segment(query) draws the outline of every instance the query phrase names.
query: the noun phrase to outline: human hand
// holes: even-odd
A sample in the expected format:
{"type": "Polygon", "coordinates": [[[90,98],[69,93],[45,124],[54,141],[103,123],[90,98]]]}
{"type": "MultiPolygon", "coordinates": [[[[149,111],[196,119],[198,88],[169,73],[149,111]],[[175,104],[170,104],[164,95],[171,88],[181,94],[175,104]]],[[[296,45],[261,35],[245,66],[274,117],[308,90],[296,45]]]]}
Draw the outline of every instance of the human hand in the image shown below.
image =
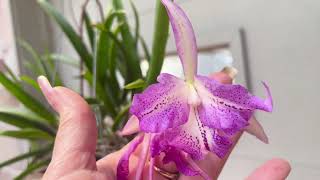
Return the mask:
{"type": "MultiPolygon", "coordinates": [[[[119,159],[129,146],[127,146],[118,151],[108,155],[100,160],[96,161],[95,155],[97,134],[96,123],[94,115],[89,106],[81,96],[74,92],[64,87],[56,87],[52,88],[49,83],[44,77],[40,77],[38,81],[43,93],[54,110],[58,112],[60,116],[60,122],[53,151],[52,159],[43,177],[44,180],[75,180],[79,179],[92,180],[97,180],[116,179],[116,169],[119,159]]],[[[278,180],[285,179],[288,175],[290,171],[290,166],[287,161],[280,159],[272,159],[256,169],[245,179],[254,180],[278,180]]],[[[228,157],[221,159],[213,154],[208,154],[204,160],[197,163],[212,179],[217,179],[228,157]]],[[[130,159],[130,176],[133,180],[135,176],[135,169],[138,163],[139,147],[130,159]]],[[[212,75],[212,78],[224,83],[231,83],[232,80],[226,73],[220,72],[212,75]]],[[[157,158],[156,166],[169,172],[176,172],[175,166],[171,163],[164,165],[157,158]]],[[[155,171],[153,179],[159,180],[166,179],[155,171]]],[[[189,177],[182,175],[178,178],[184,180],[195,179],[199,179],[199,177],[189,177]]],[[[148,179],[148,167],[145,167],[143,174],[144,179],[148,179]]],[[[233,141],[235,145],[241,135],[241,133],[234,136],[233,141]]]]}

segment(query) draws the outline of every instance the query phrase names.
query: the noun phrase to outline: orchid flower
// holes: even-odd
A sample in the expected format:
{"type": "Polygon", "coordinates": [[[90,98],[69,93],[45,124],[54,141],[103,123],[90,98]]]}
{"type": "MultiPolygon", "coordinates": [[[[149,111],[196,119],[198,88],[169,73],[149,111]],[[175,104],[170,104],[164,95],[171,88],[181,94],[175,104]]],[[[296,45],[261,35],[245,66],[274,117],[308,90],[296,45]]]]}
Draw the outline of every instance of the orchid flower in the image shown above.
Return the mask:
{"type": "Polygon", "coordinates": [[[136,180],[140,177],[149,151],[150,157],[150,177],[152,174],[153,159],[161,153],[165,153],[164,163],[172,161],[176,164],[178,170],[185,175],[201,175],[208,180],[207,175],[199,169],[193,160],[202,160],[208,152],[212,152],[221,158],[227,153],[231,146],[231,142],[230,137],[241,130],[247,130],[262,140],[268,141],[259,123],[252,117],[255,110],[260,110],[271,112],[273,107],[271,94],[267,85],[263,83],[267,93],[267,99],[262,99],[250,94],[245,88],[239,85],[222,84],[208,77],[197,74],[197,59],[198,55],[195,35],[191,23],[182,9],[176,4],[169,0],[161,0],[167,11],[174,35],[177,51],[183,67],[185,79],[181,79],[170,74],[164,73],[160,74],[157,79],[158,83],[151,85],[140,94],[135,94],[133,100],[130,110],[132,115],[124,129],[123,134],[127,134],[135,132],[139,129],[140,133],[136,139],[132,141],[130,147],[119,162],[118,169],[118,179],[126,179],[129,172],[128,162],[130,155],[139,144],[143,142],[143,146],[137,172],[136,180]],[[252,122],[248,122],[250,118],[252,122]]]}

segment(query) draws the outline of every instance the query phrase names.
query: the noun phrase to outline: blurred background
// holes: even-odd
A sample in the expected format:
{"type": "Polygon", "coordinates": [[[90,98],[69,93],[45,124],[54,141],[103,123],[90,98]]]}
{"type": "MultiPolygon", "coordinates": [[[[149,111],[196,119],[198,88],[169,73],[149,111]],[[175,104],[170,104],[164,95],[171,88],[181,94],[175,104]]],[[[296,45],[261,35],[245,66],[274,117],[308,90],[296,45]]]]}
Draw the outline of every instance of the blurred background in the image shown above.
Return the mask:
{"type": "MultiPolygon", "coordinates": [[[[295,1],[291,0],[271,0],[267,1],[257,0],[244,0],[240,1],[226,0],[179,0],[178,2],[186,12],[191,20],[197,37],[200,53],[199,68],[200,74],[207,74],[214,71],[218,71],[226,65],[234,65],[239,71],[237,82],[246,86],[256,95],[264,96],[264,91],[260,81],[266,81],[271,88],[274,100],[274,110],[273,114],[258,113],[257,118],[262,124],[269,137],[270,143],[266,145],[258,141],[253,137],[246,134],[242,137],[226,165],[220,179],[243,179],[256,167],[272,157],[279,157],[287,159],[292,164],[292,171],[288,179],[320,179],[320,130],[319,112],[320,102],[318,72],[320,61],[318,53],[320,53],[320,1],[314,0],[295,1]]],[[[30,43],[37,51],[44,52],[50,50],[55,52],[66,53],[76,57],[75,53],[61,31],[56,28],[34,0],[0,0],[0,59],[6,63],[15,74],[28,73],[21,63],[27,59],[26,53],[15,43],[18,38],[22,38],[30,43]]],[[[147,45],[151,46],[153,29],[155,0],[133,0],[140,15],[140,30],[144,37],[147,45]]],[[[55,7],[64,14],[71,24],[76,26],[83,1],[77,0],[50,0],[55,7]]],[[[26,150],[28,146],[24,141],[0,137],[1,152],[0,162],[26,150]]],[[[173,39],[170,35],[167,48],[167,57],[164,64],[163,71],[181,75],[181,68],[177,59],[173,39]]],[[[67,80],[65,84],[79,91],[78,81],[70,79],[78,73],[66,66],[59,66],[58,70],[67,80]]],[[[0,170],[0,179],[10,179],[11,175],[19,171],[24,167],[24,163],[18,163],[0,170]]],[[[0,105],[18,106],[17,102],[0,86],[0,105]]],[[[130,8],[129,1],[123,0],[125,9],[128,9],[129,22],[134,24],[134,18],[130,8]]],[[[98,20],[99,16],[93,3],[88,3],[88,12],[98,20]]],[[[0,123],[0,130],[10,129],[10,126],[0,123]]],[[[102,0],[103,7],[107,8],[108,1],[102,0]]],[[[142,67],[147,66],[142,63],[142,67]]]]}

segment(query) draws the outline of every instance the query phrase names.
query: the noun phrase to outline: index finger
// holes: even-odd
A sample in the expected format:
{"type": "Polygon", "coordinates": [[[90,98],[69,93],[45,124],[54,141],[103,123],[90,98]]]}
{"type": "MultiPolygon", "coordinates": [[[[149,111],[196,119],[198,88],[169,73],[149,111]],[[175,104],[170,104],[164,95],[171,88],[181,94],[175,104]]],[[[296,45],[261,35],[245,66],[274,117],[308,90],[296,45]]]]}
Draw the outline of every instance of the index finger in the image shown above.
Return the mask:
{"type": "Polygon", "coordinates": [[[52,158],[44,177],[51,179],[56,179],[78,169],[87,169],[92,170],[96,169],[96,165],[95,154],[97,134],[95,118],[93,113],[88,105],[81,96],[67,88],[59,87],[52,88],[48,81],[45,77],[42,76],[38,78],[38,82],[44,95],[55,111],[59,112],[60,118],[59,126],[55,141],[52,158]]]}

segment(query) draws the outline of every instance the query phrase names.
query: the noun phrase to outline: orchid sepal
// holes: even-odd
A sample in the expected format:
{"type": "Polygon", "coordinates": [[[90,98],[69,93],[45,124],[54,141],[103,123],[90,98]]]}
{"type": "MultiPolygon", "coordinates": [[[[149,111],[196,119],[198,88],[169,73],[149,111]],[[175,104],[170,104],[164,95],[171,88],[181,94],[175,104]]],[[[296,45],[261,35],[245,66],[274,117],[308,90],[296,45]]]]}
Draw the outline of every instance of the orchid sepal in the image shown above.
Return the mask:
{"type": "Polygon", "coordinates": [[[167,11],[171,25],[173,30],[177,51],[181,62],[183,66],[184,73],[186,81],[193,83],[194,77],[197,73],[197,60],[198,56],[197,49],[197,45],[194,31],[190,21],[184,11],[177,5],[169,0],[161,0],[167,11]]]}

